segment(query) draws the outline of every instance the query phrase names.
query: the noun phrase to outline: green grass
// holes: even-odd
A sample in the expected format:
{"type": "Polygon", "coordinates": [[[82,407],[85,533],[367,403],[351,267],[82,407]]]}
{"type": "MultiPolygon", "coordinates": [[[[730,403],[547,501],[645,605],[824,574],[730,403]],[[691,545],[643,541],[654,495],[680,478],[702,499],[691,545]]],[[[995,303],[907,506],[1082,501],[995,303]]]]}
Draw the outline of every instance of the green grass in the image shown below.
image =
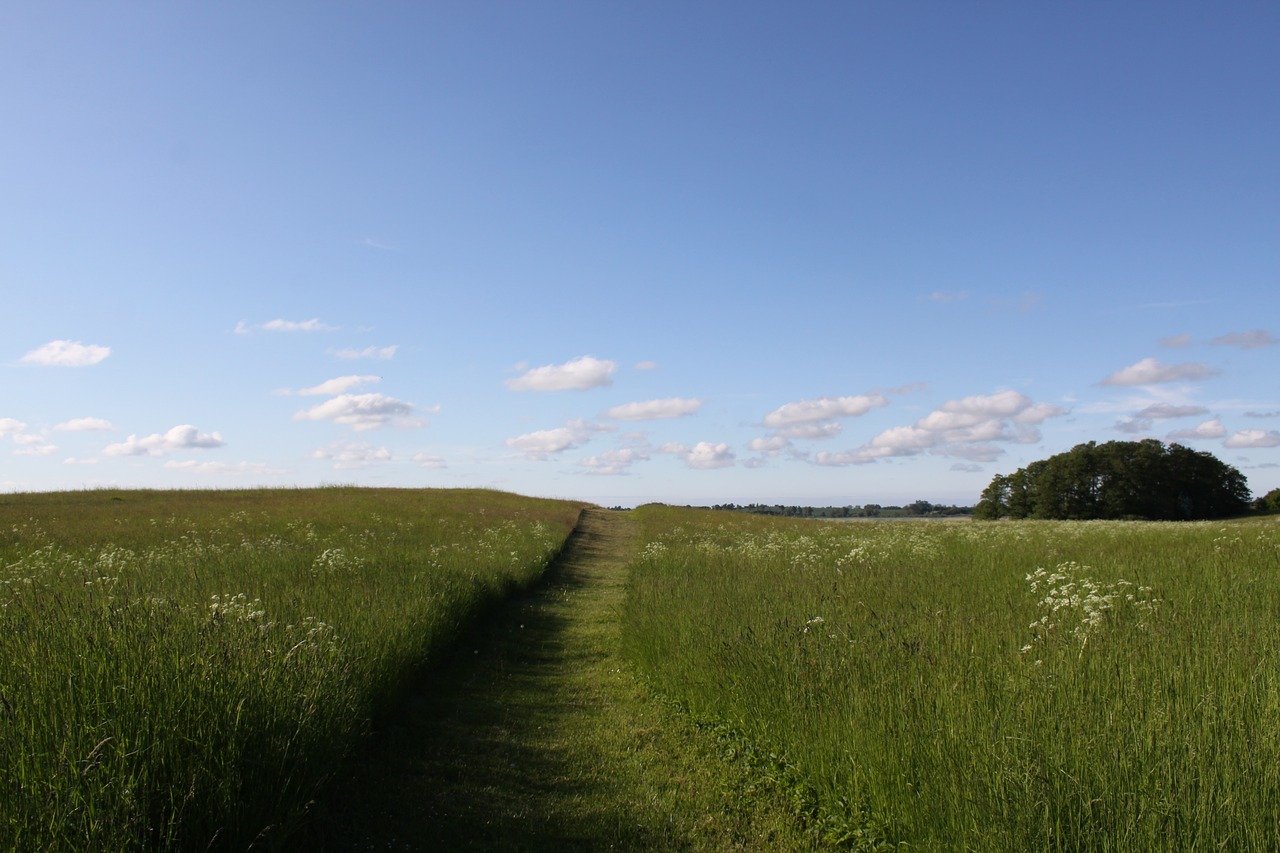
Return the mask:
{"type": "Polygon", "coordinates": [[[339,788],[350,794],[305,841],[307,851],[580,851],[811,850],[817,841],[796,818],[787,789],[747,760],[728,761],[730,750],[742,751],[730,734],[703,731],[671,706],[655,701],[621,658],[620,627],[627,564],[634,553],[634,527],[628,514],[589,509],[563,555],[536,589],[508,601],[466,635],[445,667],[426,678],[398,714],[381,722],[374,748],[339,788]]]}
{"type": "Polygon", "coordinates": [[[629,657],[657,689],[682,701],[695,716],[738,728],[761,749],[778,751],[816,795],[834,833],[852,847],[903,845],[924,850],[1036,850],[1276,849],[1280,832],[1280,526],[1264,522],[1197,524],[1085,523],[796,523],[648,506],[637,512],[647,540],[631,574],[624,636],[629,657]]]}
{"type": "Polygon", "coordinates": [[[308,819],[311,804],[365,736],[369,720],[386,709],[487,605],[538,579],[580,514],[580,505],[485,492],[337,489],[242,492],[88,492],[0,497],[0,849],[39,850],[242,849],[277,847],[308,819]]]}

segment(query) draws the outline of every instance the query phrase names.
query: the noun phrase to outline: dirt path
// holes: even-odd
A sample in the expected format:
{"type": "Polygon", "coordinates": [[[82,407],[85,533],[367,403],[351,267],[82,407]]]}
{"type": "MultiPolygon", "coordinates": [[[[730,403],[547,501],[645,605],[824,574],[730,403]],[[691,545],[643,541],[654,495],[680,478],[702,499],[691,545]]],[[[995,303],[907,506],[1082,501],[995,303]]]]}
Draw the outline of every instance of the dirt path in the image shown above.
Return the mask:
{"type": "Polygon", "coordinates": [[[626,513],[589,508],[547,579],[533,592],[512,601],[461,646],[454,662],[430,677],[402,715],[378,735],[376,749],[342,815],[337,839],[324,845],[331,850],[555,850],[800,850],[809,845],[795,830],[781,797],[747,776],[748,771],[722,762],[710,737],[646,695],[619,655],[620,615],[625,593],[625,565],[635,546],[633,524],[626,513]]]}

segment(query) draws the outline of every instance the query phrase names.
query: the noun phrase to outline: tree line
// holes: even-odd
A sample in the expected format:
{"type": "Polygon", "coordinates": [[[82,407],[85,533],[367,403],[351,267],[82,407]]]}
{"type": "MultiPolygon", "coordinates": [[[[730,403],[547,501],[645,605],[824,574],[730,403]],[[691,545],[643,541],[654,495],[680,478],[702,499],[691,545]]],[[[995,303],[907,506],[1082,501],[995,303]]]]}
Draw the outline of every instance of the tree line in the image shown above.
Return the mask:
{"type": "Polygon", "coordinates": [[[973,513],[973,507],[935,504],[925,500],[918,500],[904,506],[884,506],[876,504],[819,507],[775,504],[771,505],[754,503],[742,505],[730,503],[712,505],[711,509],[787,517],[822,518],[883,518],[942,517],[966,515],[973,513]]]}
{"type": "Polygon", "coordinates": [[[1136,441],[1089,442],[1006,475],[997,475],[983,492],[973,514],[976,519],[1017,518],[1062,519],[1129,519],[1172,520],[1213,519],[1245,514],[1254,508],[1245,476],[1211,454],[1176,444],[1166,445],[1155,439],[1136,441]]]}

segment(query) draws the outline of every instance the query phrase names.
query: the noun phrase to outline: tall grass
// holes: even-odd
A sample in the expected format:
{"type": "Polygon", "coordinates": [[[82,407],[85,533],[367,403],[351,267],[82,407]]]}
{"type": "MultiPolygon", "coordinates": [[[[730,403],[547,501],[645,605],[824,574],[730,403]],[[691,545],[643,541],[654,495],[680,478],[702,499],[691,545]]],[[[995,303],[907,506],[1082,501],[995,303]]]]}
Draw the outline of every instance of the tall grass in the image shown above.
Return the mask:
{"type": "Polygon", "coordinates": [[[248,849],[277,847],[296,828],[375,715],[487,602],[539,576],[572,527],[580,507],[492,492],[325,489],[251,492],[94,492],[0,497],[0,850],[248,849]]]}
{"type": "Polygon", "coordinates": [[[627,650],[657,688],[706,716],[728,721],[766,747],[783,752],[829,812],[844,816],[845,842],[929,850],[1275,850],[1280,844],[1280,528],[1272,523],[1185,524],[1046,522],[988,523],[903,522],[817,524],[650,507],[639,510],[649,543],[633,568],[626,613],[627,650]]]}

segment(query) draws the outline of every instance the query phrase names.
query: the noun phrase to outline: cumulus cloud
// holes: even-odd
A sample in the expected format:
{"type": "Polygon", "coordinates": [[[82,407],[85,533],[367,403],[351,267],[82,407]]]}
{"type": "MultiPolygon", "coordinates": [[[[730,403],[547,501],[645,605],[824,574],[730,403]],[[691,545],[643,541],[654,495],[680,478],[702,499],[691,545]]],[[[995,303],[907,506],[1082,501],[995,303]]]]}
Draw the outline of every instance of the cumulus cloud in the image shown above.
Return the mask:
{"type": "Polygon", "coordinates": [[[1172,348],[1179,348],[1189,346],[1192,342],[1192,335],[1184,334],[1169,336],[1160,339],[1160,344],[1165,347],[1172,348]]]}
{"type": "Polygon", "coordinates": [[[1258,329],[1249,331],[1229,333],[1212,339],[1209,343],[1216,345],[1235,346],[1246,349],[1255,349],[1280,343],[1280,339],[1275,338],[1267,330],[1258,329]]]}
{"type": "Polygon", "coordinates": [[[286,332],[299,331],[309,332],[324,331],[333,331],[337,328],[326,324],[317,318],[313,318],[305,321],[293,321],[282,319],[275,319],[262,324],[261,329],[265,331],[282,331],[286,332]]]}
{"type": "Polygon", "coordinates": [[[333,351],[334,355],[338,358],[346,360],[368,359],[375,360],[390,360],[394,357],[399,345],[392,345],[383,347],[369,346],[362,349],[346,348],[333,351]]]}
{"type": "Polygon", "coordinates": [[[1149,432],[1153,426],[1153,422],[1150,418],[1132,417],[1130,418],[1123,418],[1117,421],[1114,428],[1119,432],[1129,434],[1141,434],[1149,432]]]}
{"type": "Polygon", "coordinates": [[[109,356],[111,351],[109,347],[98,345],[87,345],[77,341],[55,340],[33,350],[22,357],[21,362],[43,366],[82,367],[98,364],[109,356]]]}
{"type": "Polygon", "coordinates": [[[12,418],[0,418],[0,436],[9,435],[19,433],[25,430],[27,425],[23,422],[12,418]]]}
{"type": "Polygon", "coordinates": [[[766,415],[763,422],[764,426],[773,429],[780,429],[797,424],[831,420],[835,418],[860,416],[874,409],[888,405],[888,400],[880,394],[835,397],[830,396],[787,403],[766,415]]]}
{"type": "Polygon", "coordinates": [[[381,381],[380,377],[368,375],[348,375],[334,378],[314,386],[302,389],[297,392],[300,396],[330,396],[339,395],[362,385],[377,383],[381,381]]]}
{"type": "Polygon", "coordinates": [[[727,443],[714,443],[703,441],[691,447],[675,442],[666,443],[660,448],[660,452],[676,455],[683,459],[688,467],[696,469],[710,469],[734,466],[735,462],[735,455],[727,443]]]}
{"type": "Polygon", "coordinates": [[[263,463],[242,462],[238,463],[212,462],[214,461],[200,462],[192,460],[169,460],[164,463],[165,469],[185,471],[201,475],[269,476],[278,476],[288,473],[283,469],[275,468],[263,463]]]}
{"type": "Polygon", "coordinates": [[[587,469],[588,473],[594,475],[607,475],[618,476],[628,474],[631,466],[639,461],[647,461],[650,457],[645,449],[638,447],[624,447],[605,451],[599,454],[581,460],[578,464],[587,469]]]}
{"type": "Polygon", "coordinates": [[[1228,432],[1218,417],[1204,422],[1193,428],[1171,432],[1168,436],[1170,440],[1184,440],[1211,439],[1223,437],[1228,432]]]}
{"type": "Polygon", "coordinates": [[[420,467],[428,469],[443,469],[447,467],[446,463],[442,457],[423,453],[418,453],[413,457],[413,461],[420,467]]]}
{"type": "Polygon", "coordinates": [[[629,403],[613,407],[604,412],[603,417],[620,420],[646,420],[667,419],[693,415],[700,409],[703,400],[697,399],[674,398],[669,398],[629,403]]]}
{"type": "Polygon", "coordinates": [[[56,452],[58,448],[46,440],[42,435],[18,433],[12,436],[16,455],[37,456],[51,455],[56,452]]]}
{"type": "Polygon", "coordinates": [[[115,428],[109,421],[100,418],[87,417],[72,419],[54,426],[54,430],[73,432],[96,431],[111,431],[115,428]]]}
{"type": "Polygon", "coordinates": [[[1218,372],[1204,364],[1191,362],[1173,365],[1163,363],[1154,358],[1145,358],[1134,364],[1115,372],[1103,380],[1101,384],[1108,386],[1138,386],[1193,379],[1202,379],[1214,375],[1218,372]]]}
{"type": "Polygon", "coordinates": [[[582,419],[575,419],[562,427],[531,432],[506,440],[505,444],[533,460],[542,461],[562,451],[579,447],[589,441],[592,433],[612,431],[613,427],[588,423],[582,419]]]}
{"type": "Polygon", "coordinates": [[[336,442],[311,453],[314,459],[332,461],[334,470],[343,470],[364,469],[379,463],[391,461],[393,457],[390,451],[384,447],[375,447],[367,443],[355,442],[336,442]]]}
{"type": "Polygon", "coordinates": [[[597,359],[591,356],[584,356],[561,365],[548,365],[528,370],[522,376],[506,381],[506,387],[516,391],[547,391],[584,390],[609,385],[618,366],[613,361],[597,359]]]}
{"type": "Polygon", "coordinates": [[[1209,411],[1205,407],[1194,405],[1176,405],[1162,402],[1149,405],[1136,414],[1137,418],[1162,419],[1186,417],[1205,414],[1209,411]]]}
{"type": "Polygon", "coordinates": [[[1224,442],[1224,446],[1230,448],[1267,448],[1280,446],[1280,431],[1256,429],[1247,429],[1238,431],[1224,442]]]}
{"type": "Polygon", "coordinates": [[[817,440],[834,438],[842,433],[844,427],[837,421],[800,423],[781,428],[775,431],[776,436],[786,439],[817,440]]]}
{"type": "Polygon", "coordinates": [[[162,456],[175,451],[218,448],[225,444],[219,433],[200,433],[196,427],[191,425],[177,425],[163,434],[159,433],[140,438],[132,434],[123,442],[108,445],[104,450],[104,454],[110,456],[162,456]]]}
{"type": "Polygon", "coordinates": [[[757,438],[752,440],[748,445],[748,449],[765,456],[776,457],[792,446],[791,442],[783,436],[774,436],[757,438]]]}
{"type": "Polygon", "coordinates": [[[863,464],[885,458],[916,455],[927,452],[982,462],[991,461],[1004,451],[993,442],[1033,443],[1040,440],[1040,431],[1035,427],[1050,418],[1065,415],[1066,411],[1059,406],[1043,403],[1033,403],[1029,397],[1016,391],[1005,391],[990,395],[975,395],[948,401],[912,425],[892,427],[881,432],[860,448],[838,453],[820,452],[815,458],[816,464],[832,466],[863,464]]]}
{"type": "Polygon", "coordinates": [[[295,413],[294,420],[328,421],[350,427],[357,431],[365,431],[388,426],[413,427],[422,426],[424,422],[415,416],[414,405],[380,393],[340,394],[312,408],[295,413]]]}
{"type": "Polygon", "coordinates": [[[639,362],[635,365],[635,369],[640,370],[654,370],[659,367],[658,362],[649,360],[639,362]]]}

